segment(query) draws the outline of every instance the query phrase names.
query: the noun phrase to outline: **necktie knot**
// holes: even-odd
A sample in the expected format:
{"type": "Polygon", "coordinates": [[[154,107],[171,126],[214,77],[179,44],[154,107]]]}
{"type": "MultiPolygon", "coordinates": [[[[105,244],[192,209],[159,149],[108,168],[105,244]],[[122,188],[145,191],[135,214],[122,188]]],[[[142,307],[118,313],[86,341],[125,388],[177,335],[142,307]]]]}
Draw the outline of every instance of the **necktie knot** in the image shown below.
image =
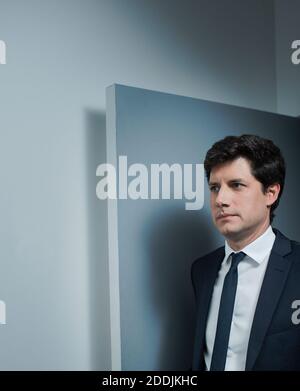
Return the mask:
{"type": "Polygon", "coordinates": [[[239,263],[246,255],[245,253],[241,251],[242,252],[232,253],[231,254],[232,259],[231,261],[231,265],[230,269],[232,269],[237,268],[237,267],[239,263]]]}

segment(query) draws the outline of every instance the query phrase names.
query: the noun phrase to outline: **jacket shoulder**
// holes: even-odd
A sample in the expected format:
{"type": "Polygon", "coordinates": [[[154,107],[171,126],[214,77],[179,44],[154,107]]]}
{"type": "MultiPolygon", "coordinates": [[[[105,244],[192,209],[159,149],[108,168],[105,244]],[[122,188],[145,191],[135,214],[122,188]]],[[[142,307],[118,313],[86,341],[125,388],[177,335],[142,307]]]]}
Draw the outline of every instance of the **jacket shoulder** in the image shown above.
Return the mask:
{"type": "Polygon", "coordinates": [[[201,264],[202,263],[208,262],[213,258],[215,259],[221,255],[224,250],[224,246],[222,246],[218,248],[198,258],[193,261],[192,266],[192,267],[196,267],[196,266],[201,264]]]}
{"type": "Polygon", "coordinates": [[[201,269],[205,268],[210,265],[212,261],[217,260],[223,255],[224,257],[224,246],[221,246],[213,251],[202,256],[194,260],[191,266],[191,271],[192,277],[195,273],[197,274],[201,269]]]}
{"type": "Polygon", "coordinates": [[[276,238],[274,244],[273,250],[283,256],[288,255],[286,256],[291,256],[292,258],[296,258],[300,259],[300,242],[290,239],[277,229],[273,228],[274,233],[276,234],[276,238]]]}
{"type": "Polygon", "coordinates": [[[290,241],[291,245],[291,253],[292,257],[295,257],[300,263],[300,242],[293,240],[290,241]]]}

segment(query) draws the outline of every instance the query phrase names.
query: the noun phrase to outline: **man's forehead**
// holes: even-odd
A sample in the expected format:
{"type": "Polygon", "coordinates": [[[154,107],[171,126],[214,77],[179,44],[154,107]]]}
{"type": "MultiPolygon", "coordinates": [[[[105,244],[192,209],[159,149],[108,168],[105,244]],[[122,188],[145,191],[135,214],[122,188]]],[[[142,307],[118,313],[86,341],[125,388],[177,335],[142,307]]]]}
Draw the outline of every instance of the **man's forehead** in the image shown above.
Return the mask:
{"type": "Polygon", "coordinates": [[[240,157],[237,159],[223,163],[218,164],[217,166],[213,167],[210,173],[210,182],[214,181],[224,180],[228,181],[233,180],[243,180],[254,178],[251,171],[251,167],[249,161],[244,158],[240,157]]]}

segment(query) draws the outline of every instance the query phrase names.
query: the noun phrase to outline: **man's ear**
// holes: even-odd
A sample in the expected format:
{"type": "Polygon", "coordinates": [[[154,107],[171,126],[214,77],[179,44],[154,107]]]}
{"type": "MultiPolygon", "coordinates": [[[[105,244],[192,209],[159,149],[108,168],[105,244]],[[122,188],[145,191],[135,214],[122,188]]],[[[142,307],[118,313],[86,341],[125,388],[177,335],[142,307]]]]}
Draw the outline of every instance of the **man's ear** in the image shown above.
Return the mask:
{"type": "Polygon", "coordinates": [[[278,198],[280,191],[281,187],[279,183],[275,183],[277,184],[270,185],[266,190],[265,193],[267,197],[267,206],[270,207],[278,198]]]}

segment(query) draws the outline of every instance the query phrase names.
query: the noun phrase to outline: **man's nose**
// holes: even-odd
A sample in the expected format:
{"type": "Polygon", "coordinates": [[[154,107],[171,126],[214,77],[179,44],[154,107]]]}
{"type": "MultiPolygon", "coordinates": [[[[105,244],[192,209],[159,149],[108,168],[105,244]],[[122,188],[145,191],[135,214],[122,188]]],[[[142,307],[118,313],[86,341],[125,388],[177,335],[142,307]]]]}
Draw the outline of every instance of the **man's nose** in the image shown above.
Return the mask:
{"type": "Polygon", "coordinates": [[[224,188],[226,187],[221,187],[218,192],[215,200],[216,204],[216,206],[220,207],[221,206],[228,206],[230,203],[230,195],[228,189],[224,188]]]}

